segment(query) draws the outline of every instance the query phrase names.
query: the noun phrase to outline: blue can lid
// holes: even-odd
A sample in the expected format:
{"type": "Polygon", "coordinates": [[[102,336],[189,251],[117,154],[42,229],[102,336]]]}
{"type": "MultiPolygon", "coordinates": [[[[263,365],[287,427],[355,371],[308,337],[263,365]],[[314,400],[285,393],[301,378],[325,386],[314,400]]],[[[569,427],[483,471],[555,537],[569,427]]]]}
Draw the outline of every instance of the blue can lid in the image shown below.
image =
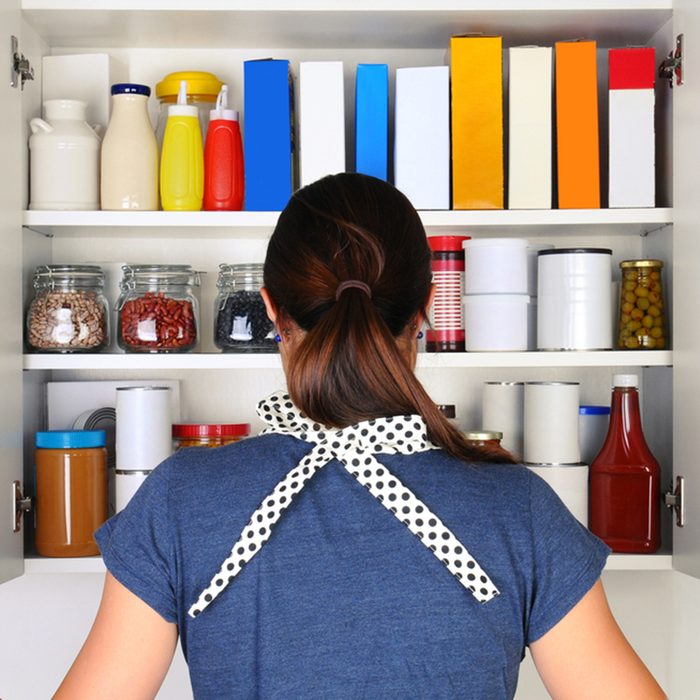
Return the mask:
{"type": "Polygon", "coordinates": [[[585,405],[581,405],[579,408],[579,415],[610,415],[610,406],[585,405]]]}
{"type": "Polygon", "coordinates": [[[128,83],[118,83],[111,86],[111,95],[122,94],[135,94],[142,95],[149,97],[151,93],[151,88],[145,85],[128,83]]]}
{"type": "Polygon", "coordinates": [[[58,449],[85,448],[91,448],[104,447],[106,443],[106,432],[103,430],[92,430],[62,431],[55,430],[51,431],[36,432],[36,448],[58,449]]]}

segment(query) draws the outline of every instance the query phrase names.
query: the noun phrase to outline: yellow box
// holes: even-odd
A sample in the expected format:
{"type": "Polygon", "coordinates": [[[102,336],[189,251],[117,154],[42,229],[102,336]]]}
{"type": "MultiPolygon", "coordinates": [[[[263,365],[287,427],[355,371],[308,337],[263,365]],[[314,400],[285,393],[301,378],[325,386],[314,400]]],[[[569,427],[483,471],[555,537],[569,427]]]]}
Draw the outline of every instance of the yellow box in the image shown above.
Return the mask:
{"type": "Polygon", "coordinates": [[[453,209],[502,209],[504,205],[503,117],[502,64],[502,37],[453,36],[451,40],[451,93],[453,209]]]}

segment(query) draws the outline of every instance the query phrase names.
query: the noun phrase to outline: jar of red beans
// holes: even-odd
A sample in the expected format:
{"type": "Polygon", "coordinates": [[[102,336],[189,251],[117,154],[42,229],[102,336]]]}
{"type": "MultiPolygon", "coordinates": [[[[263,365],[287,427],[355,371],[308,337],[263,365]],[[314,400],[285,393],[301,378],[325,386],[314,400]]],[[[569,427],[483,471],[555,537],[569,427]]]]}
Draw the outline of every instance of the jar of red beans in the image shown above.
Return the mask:
{"type": "Polygon", "coordinates": [[[151,264],[147,265],[123,265],[123,277],[120,285],[121,291],[118,304],[118,341],[121,348],[128,352],[150,352],[154,353],[185,352],[193,349],[198,342],[199,309],[195,291],[200,285],[199,274],[188,265],[172,265],[151,264]]]}

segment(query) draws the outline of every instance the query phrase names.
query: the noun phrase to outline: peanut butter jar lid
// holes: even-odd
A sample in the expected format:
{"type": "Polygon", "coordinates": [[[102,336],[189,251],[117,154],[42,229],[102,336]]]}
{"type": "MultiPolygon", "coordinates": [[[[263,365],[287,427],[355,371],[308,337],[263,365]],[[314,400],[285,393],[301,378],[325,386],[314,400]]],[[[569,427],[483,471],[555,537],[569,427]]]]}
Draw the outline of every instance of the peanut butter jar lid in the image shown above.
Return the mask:
{"type": "Polygon", "coordinates": [[[53,431],[41,431],[36,433],[36,448],[45,449],[80,449],[105,447],[106,443],[106,431],[102,430],[92,430],[60,431],[57,430],[53,431]]]}

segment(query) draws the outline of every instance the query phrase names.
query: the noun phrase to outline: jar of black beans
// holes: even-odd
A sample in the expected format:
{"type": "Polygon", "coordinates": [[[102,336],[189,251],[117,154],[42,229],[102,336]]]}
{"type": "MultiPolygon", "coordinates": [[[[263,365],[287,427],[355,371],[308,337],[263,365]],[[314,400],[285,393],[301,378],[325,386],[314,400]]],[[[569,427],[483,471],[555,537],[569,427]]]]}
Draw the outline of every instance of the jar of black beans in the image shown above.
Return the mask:
{"type": "Polygon", "coordinates": [[[263,264],[241,264],[235,265],[221,264],[217,284],[219,292],[215,302],[214,316],[215,320],[214,337],[216,346],[226,352],[276,352],[277,346],[274,340],[273,324],[268,318],[263,300],[259,290],[263,283],[263,264]]]}

